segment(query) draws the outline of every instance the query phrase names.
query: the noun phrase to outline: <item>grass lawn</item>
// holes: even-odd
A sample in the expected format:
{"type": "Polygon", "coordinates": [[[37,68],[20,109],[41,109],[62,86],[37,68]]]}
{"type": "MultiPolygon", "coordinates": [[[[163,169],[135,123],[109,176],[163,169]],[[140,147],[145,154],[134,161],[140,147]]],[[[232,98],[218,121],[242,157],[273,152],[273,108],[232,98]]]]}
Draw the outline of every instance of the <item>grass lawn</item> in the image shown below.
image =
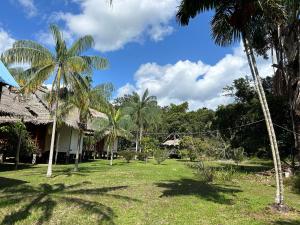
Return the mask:
{"type": "Polygon", "coordinates": [[[188,168],[183,161],[167,160],[161,165],[156,165],[152,160],[147,164],[140,162],[127,163],[116,159],[112,167],[108,165],[108,161],[101,160],[92,162],[80,164],[80,172],[72,172],[73,165],[59,165],[54,167],[53,178],[48,179],[45,177],[46,165],[40,165],[24,168],[18,171],[8,171],[0,165],[0,224],[112,224],[129,225],[146,224],[153,225],[164,224],[176,225],[191,224],[204,225],[208,224],[219,225],[269,224],[284,225],[300,224],[300,196],[286,189],[285,196],[287,204],[297,210],[286,214],[277,214],[266,208],[273,201],[275,189],[273,184],[273,180],[267,177],[258,177],[252,171],[264,169],[263,165],[245,163],[231,182],[215,182],[211,184],[204,184],[197,180],[192,169],[188,168]]]}

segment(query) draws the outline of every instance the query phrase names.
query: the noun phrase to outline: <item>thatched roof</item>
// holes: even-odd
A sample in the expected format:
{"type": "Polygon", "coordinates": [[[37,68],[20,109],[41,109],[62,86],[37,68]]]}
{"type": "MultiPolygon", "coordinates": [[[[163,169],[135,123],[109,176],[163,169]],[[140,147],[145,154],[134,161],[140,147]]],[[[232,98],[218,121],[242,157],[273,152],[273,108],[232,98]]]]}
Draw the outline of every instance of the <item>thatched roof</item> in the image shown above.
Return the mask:
{"type": "MultiPolygon", "coordinates": [[[[20,94],[5,87],[3,87],[2,98],[0,104],[0,123],[7,123],[20,121],[23,118],[24,122],[36,124],[49,124],[53,122],[52,116],[48,107],[48,103],[44,100],[44,95],[48,93],[48,89],[43,87],[39,88],[36,92],[26,96],[20,94]]],[[[79,113],[78,109],[74,109],[69,112],[63,119],[63,123],[75,129],[79,129],[79,113]]],[[[90,109],[91,118],[88,121],[86,129],[88,130],[92,130],[92,122],[93,118],[108,118],[105,114],[93,109],[90,109]]]]}
{"type": "MultiPolygon", "coordinates": [[[[78,109],[74,109],[68,113],[63,120],[63,122],[67,125],[76,129],[80,128],[79,127],[79,113],[78,109]]],[[[107,118],[107,116],[105,114],[98,111],[94,109],[90,108],[89,110],[91,115],[91,117],[88,121],[86,127],[87,130],[93,130],[92,125],[94,117],[95,118],[107,118]]]]}
{"type": "Polygon", "coordinates": [[[22,119],[26,122],[37,124],[47,124],[52,122],[52,120],[49,109],[48,109],[46,104],[43,100],[43,96],[46,92],[45,88],[41,88],[33,94],[27,95],[23,95],[16,92],[18,91],[12,91],[5,87],[3,87],[0,105],[0,123],[14,122],[19,121],[22,119]]]}
{"type": "Polygon", "coordinates": [[[179,139],[176,139],[172,140],[168,140],[163,143],[162,144],[162,145],[169,146],[179,146],[180,142],[180,140],[179,139]]]}

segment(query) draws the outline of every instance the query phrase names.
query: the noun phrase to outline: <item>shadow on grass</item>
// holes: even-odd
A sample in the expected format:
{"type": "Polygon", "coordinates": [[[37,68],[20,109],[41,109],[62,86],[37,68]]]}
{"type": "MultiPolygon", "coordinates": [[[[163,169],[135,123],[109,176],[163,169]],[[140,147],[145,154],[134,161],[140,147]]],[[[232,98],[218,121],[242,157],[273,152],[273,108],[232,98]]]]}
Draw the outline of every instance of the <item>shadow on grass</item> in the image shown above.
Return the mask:
{"type": "MultiPolygon", "coordinates": [[[[13,163],[2,163],[4,164],[0,164],[0,172],[11,171],[15,170],[15,164],[13,163]]],[[[18,166],[18,170],[28,169],[34,167],[34,165],[30,164],[19,164],[18,166]]]]}
{"type": "Polygon", "coordinates": [[[221,167],[215,167],[216,170],[221,169],[223,167],[225,169],[229,169],[233,168],[236,171],[242,173],[256,173],[265,171],[270,169],[273,167],[266,165],[257,165],[253,164],[249,165],[242,165],[230,164],[220,163],[221,167]]]}
{"type": "Polygon", "coordinates": [[[279,220],[272,223],[274,225],[298,225],[300,224],[300,220],[279,220]]]}
{"type": "Polygon", "coordinates": [[[0,190],[1,190],[5,188],[19,185],[27,183],[26,181],[15,179],[10,178],[0,177],[0,190]]]}
{"type": "Polygon", "coordinates": [[[11,188],[3,190],[0,200],[0,207],[17,206],[16,208],[19,208],[19,204],[23,206],[21,208],[16,210],[5,216],[1,224],[14,224],[20,221],[24,220],[30,216],[33,210],[39,209],[42,213],[35,222],[37,224],[43,224],[49,222],[52,216],[54,208],[57,204],[57,201],[64,202],[68,205],[74,205],[86,212],[96,215],[99,223],[111,224],[115,224],[113,220],[115,216],[113,209],[99,202],[91,200],[84,199],[82,195],[89,196],[97,195],[108,196],[118,199],[128,201],[139,201],[128,197],[110,193],[108,192],[127,188],[127,186],[106,187],[93,189],[94,188],[84,188],[84,186],[90,184],[90,182],[84,182],[67,186],[61,183],[51,185],[46,183],[42,183],[37,187],[26,185],[12,186],[11,188]]]}
{"type": "Polygon", "coordinates": [[[193,195],[201,198],[206,200],[221,204],[233,204],[233,199],[236,193],[241,192],[241,190],[235,187],[224,186],[213,184],[204,183],[204,182],[192,179],[181,179],[179,180],[156,183],[157,186],[165,189],[160,197],[169,197],[185,195],[193,195]]]}

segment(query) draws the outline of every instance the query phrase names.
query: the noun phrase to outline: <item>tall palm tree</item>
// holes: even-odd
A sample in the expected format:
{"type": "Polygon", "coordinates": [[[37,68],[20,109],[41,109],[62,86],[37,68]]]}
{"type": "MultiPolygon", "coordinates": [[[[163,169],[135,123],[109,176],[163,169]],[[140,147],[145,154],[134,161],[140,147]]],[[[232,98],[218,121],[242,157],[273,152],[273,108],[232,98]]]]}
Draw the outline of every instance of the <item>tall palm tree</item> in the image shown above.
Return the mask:
{"type": "Polygon", "coordinates": [[[3,55],[5,62],[10,63],[29,63],[30,67],[26,72],[31,78],[24,87],[24,90],[28,92],[36,90],[46,80],[50,77],[54,76],[52,86],[52,90],[55,90],[55,94],[53,97],[54,104],[52,106],[54,113],[52,132],[50,148],[48,168],[47,171],[47,177],[51,177],[52,173],[52,163],[57,119],[58,99],[58,95],[62,82],[67,86],[72,86],[74,83],[81,82],[82,77],[78,74],[91,73],[93,69],[102,69],[106,67],[108,63],[106,59],[96,56],[89,56],[83,55],[84,52],[93,47],[94,43],[93,37],[88,35],[80,38],[73,43],[70,48],[68,48],[66,42],[63,38],[63,34],[56,25],[51,25],[50,29],[52,33],[55,44],[55,52],[52,52],[42,45],[32,41],[26,40],[17,41],[13,44],[12,48],[4,52],[3,55]]]}
{"type": "Polygon", "coordinates": [[[292,152],[292,162],[293,168],[295,161],[294,155],[298,153],[298,161],[300,161],[300,106],[300,83],[298,82],[300,77],[300,23],[299,19],[300,15],[300,2],[295,0],[285,1],[280,0],[281,6],[285,18],[276,23],[274,21],[267,10],[265,14],[270,18],[269,21],[273,21],[273,23],[269,22],[267,28],[273,49],[272,49],[275,53],[276,62],[273,62],[275,68],[274,85],[276,94],[287,96],[289,100],[290,112],[294,137],[294,144],[296,152],[292,152]]]}
{"type": "Polygon", "coordinates": [[[149,96],[149,92],[147,88],[141,97],[137,92],[133,92],[132,96],[130,97],[129,102],[125,104],[126,109],[130,115],[131,115],[136,126],[136,135],[135,139],[136,145],[136,152],[141,151],[141,141],[143,136],[143,132],[146,126],[156,120],[159,114],[159,109],[157,105],[157,101],[155,96],[149,96]]]}
{"type": "MultiPolygon", "coordinates": [[[[194,18],[198,14],[212,9],[216,10],[211,23],[212,35],[216,44],[223,46],[228,45],[235,41],[242,39],[251,73],[254,81],[265,119],[269,137],[273,158],[274,166],[276,174],[276,192],[275,203],[279,205],[283,205],[283,181],[282,177],[281,164],[276,137],[269,109],[262,84],[257,67],[253,49],[254,38],[259,35],[260,29],[259,25],[262,20],[259,20],[263,14],[262,3],[261,1],[249,1],[235,0],[229,1],[205,0],[201,1],[197,0],[182,0],[181,4],[178,11],[177,16],[178,21],[183,25],[188,25],[190,18],[194,18]]],[[[264,1],[264,7],[274,10],[281,10],[271,1],[264,1]]]]}
{"type": "Polygon", "coordinates": [[[117,140],[118,137],[122,137],[128,139],[132,138],[131,137],[130,128],[131,130],[132,124],[131,117],[128,115],[123,113],[121,109],[116,110],[113,105],[109,104],[107,106],[103,111],[107,116],[107,118],[98,119],[94,120],[93,126],[96,130],[96,137],[101,140],[104,136],[106,139],[107,149],[107,153],[108,155],[110,151],[110,165],[114,164],[113,163],[113,151],[114,145],[117,140]]]}

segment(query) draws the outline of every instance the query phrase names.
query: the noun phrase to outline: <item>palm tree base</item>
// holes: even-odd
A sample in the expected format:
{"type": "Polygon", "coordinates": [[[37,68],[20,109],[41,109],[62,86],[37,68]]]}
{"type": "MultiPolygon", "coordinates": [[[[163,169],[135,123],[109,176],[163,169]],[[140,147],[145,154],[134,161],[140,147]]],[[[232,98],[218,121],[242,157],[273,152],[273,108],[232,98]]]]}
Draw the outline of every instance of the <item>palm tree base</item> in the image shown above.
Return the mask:
{"type": "Polygon", "coordinates": [[[296,210],[290,207],[285,204],[275,203],[271,204],[268,208],[269,209],[273,212],[276,213],[287,213],[291,211],[295,211],[296,210]]]}

